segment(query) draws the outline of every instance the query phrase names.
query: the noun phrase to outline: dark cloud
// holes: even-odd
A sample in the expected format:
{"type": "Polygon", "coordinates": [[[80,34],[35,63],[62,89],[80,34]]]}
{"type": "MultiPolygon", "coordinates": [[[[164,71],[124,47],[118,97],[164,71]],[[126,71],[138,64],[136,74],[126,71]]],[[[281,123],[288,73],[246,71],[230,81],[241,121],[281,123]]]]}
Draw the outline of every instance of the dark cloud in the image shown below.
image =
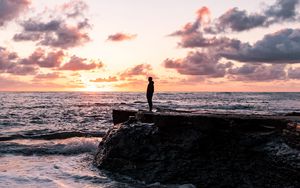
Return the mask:
{"type": "Polygon", "coordinates": [[[274,4],[269,6],[263,11],[255,13],[250,14],[243,10],[238,10],[238,8],[231,9],[217,19],[215,28],[217,32],[232,31],[243,31],[258,27],[267,27],[273,24],[280,23],[283,21],[294,21],[299,18],[299,14],[297,11],[297,7],[300,1],[298,0],[277,0],[274,4]]]}
{"type": "Polygon", "coordinates": [[[255,14],[249,14],[245,11],[240,10],[237,8],[233,8],[218,18],[215,30],[217,30],[217,32],[223,32],[228,30],[231,31],[241,31],[248,30],[255,27],[262,26],[264,25],[267,19],[267,17],[263,15],[255,14]]]}
{"type": "Polygon", "coordinates": [[[72,56],[68,62],[63,65],[63,66],[58,69],[61,70],[66,70],[75,71],[86,70],[90,70],[103,67],[103,64],[99,61],[88,61],[87,59],[78,57],[76,56],[72,56]]]}
{"type": "Polygon", "coordinates": [[[184,48],[209,48],[213,47],[218,49],[219,50],[223,50],[227,49],[227,51],[230,49],[236,49],[240,48],[241,43],[239,40],[227,38],[228,37],[219,37],[219,38],[214,36],[209,38],[204,37],[203,33],[199,32],[194,32],[194,33],[187,35],[183,35],[181,38],[181,42],[177,44],[184,48]]]}
{"type": "Polygon", "coordinates": [[[35,42],[39,45],[49,46],[53,47],[65,49],[83,45],[91,40],[87,32],[87,29],[90,29],[89,19],[85,17],[82,13],[88,6],[82,1],[71,1],[71,2],[63,6],[63,10],[67,10],[62,15],[56,16],[51,15],[47,20],[52,19],[49,21],[44,21],[40,18],[32,18],[22,22],[21,23],[23,30],[22,32],[14,35],[13,39],[16,41],[31,41],[35,42]],[[81,9],[81,12],[78,10],[81,9]]]}
{"type": "Polygon", "coordinates": [[[164,62],[164,66],[167,68],[175,69],[179,73],[185,75],[198,75],[210,77],[224,77],[228,68],[232,67],[232,63],[219,63],[220,57],[199,52],[191,52],[183,59],[178,59],[174,60],[170,59],[166,59],[164,62]]]}
{"type": "Polygon", "coordinates": [[[132,34],[120,33],[115,33],[117,34],[109,35],[107,39],[109,41],[118,42],[128,40],[132,40],[136,38],[137,36],[136,34],[132,34]]]}
{"type": "Polygon", "coordinates": [[[180,30],[174,32],[169,36],[182,36],[193,35],[198,32],[202,32],[212,34],[217,34],[225,32],[240,32],[249,30],[254,28],[261,27],[267,27],[273,24],[279,24],[277,23],[296,21],[300,19],[300,15],[298,9],[300,0],[277,0],[273,5],[267,6],[262,10],[252,13],[250,13],[245,10],[241,10],[236,7],[231,9],[227,11],[219,17],[211,22],[203,23],[204,18],[210,15],[209,9],[207,7],[203,7],[196,13],[198,14],[196,20],[192,23],[188,23],[180,30]]]}
{"type": "Polygon", "coordinates": [[[90,80],[90,82],[114,82],[118,81],[118,78],[114,76],[111,76],[107,78],[98,78],[94,80],[90,80]]]}
{"type": "Polygon", "coordinates": [[[3,26],[6,22],[11,20],[19,16],[21,12],[27,9],[31,2],[28,0],[0,0],[0,26],[3,26]]]}
{"type": "Polygon", "coordinates": [[[61,24],[62,24],[61,21],[57,20],[52,20],[46,23],[43,23],[37,20],[30,19],[22,23],[21,24],[25,32],[46,32],[55,31],[59,29],[61,24]]]}
{"type": "Polygon", "coordinates": [[[243,62],[251,62],[256,63],[254,62],[269,63],[300,63],[300,29],[284,29],[275,33],[266,35],[262,40],[258,41],[253,45],[247,44],[240,45],[239,49],[235,51],[227,52],[221,52],[221,55],[226,58],[243,62]]]}
{"type": "Polygon", "coordinates": [[[19,33],[14,35],[13,40],[18,42],[21,41],[37,41],[41,39],[42,37],[41,33],[30,33],[24,32],[26,33],[19,33]]]}
{"type": "Polygon", "coordinates": [[[240,81],[265,81],[282,80],[286,79],[285,65],[259,65],[245,64],[241,67],[235,68],[230,69],[228,72],[232,79],[240,81]]]}
{"type": "Polygon", "coordinates": [[[271,21],[275,22],[277,20],[275,19],[284,20],[296,20],[298,16],[297,7],[299,4],[299,0],[277,0],[275,4],[270,6],[265,12],[265,13],[267,17],[271,17],[271,21]]]}

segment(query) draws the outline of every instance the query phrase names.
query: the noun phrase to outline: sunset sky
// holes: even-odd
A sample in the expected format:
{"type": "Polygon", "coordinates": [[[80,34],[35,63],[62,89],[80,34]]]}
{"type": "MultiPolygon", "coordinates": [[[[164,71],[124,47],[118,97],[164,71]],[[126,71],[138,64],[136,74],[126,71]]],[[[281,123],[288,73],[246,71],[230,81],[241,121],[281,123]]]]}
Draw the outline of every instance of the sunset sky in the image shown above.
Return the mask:
{"type": "Polygon", "coordinates": [[[144,91],[147,85],[147,77],[151,75],[154,79],[156,91],[300,91],[300,0],[270,0],[266,1],[258,0],[153,0],[149,1],[141,0],[72,0],[53,0],[49,1],[39,0],[0,0],[0,91],[144,91]]]}

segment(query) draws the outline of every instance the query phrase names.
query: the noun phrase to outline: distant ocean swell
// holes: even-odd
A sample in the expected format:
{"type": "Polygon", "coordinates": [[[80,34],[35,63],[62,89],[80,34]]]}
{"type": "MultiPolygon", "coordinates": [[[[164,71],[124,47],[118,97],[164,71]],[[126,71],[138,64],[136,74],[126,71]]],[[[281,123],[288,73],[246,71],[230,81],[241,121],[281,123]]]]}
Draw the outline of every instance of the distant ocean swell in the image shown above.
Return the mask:
{"type": "Polygon", "coordinates": [[[43,134],[27,134],[15,134],[3,136],[0,136],[0,141],[8,141],[18,139],[39,139],[48,140],[61,139],[65,139],[75,137],[103,137],[105,134],[106,133],[101,131],[97,132],[78,132],[72,131],[70,132],[58,132],[43,134]]]}
{"type": "Polygon", "coordinates": [[[0,142],[0,151],[1,155],[7,154],[20,155],[28,156],[35,155],[39,156],[44,155],[74,155],[86,153],[94,153],[101,139],[99,138],[85,138],[75,137],[71,138],[62,140],[44,141],[46,140],[23,140],[19,139],[11,141],[5,142],[0,142]]]}

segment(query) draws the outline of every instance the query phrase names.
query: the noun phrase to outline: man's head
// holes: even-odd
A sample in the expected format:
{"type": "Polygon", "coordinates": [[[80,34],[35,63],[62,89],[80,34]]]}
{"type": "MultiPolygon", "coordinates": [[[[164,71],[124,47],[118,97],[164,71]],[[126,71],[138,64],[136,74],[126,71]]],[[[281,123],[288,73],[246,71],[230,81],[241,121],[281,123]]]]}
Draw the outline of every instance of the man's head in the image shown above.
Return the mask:
{"type": "Polygon", "coordinates": [[[152,77],[148,77],[148,81],[151,82],[152,81],[152,77]]]}

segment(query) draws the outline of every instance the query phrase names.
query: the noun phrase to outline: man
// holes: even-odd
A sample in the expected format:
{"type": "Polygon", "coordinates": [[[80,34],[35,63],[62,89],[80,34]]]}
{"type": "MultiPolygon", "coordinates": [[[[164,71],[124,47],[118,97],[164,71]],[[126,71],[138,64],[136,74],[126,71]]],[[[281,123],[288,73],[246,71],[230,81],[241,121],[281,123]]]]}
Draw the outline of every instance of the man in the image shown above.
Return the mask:
{"type": "Polygon", "coordinates": [[[146,94],[149,107],[149,111],[152,112],[152,105],[153,107],[152,103],[152,99],[154,91],[154,82],[152,81],[152,77],[149,77],[148,80],[149,81],[147,89],[147,94],[146,94]]]}

